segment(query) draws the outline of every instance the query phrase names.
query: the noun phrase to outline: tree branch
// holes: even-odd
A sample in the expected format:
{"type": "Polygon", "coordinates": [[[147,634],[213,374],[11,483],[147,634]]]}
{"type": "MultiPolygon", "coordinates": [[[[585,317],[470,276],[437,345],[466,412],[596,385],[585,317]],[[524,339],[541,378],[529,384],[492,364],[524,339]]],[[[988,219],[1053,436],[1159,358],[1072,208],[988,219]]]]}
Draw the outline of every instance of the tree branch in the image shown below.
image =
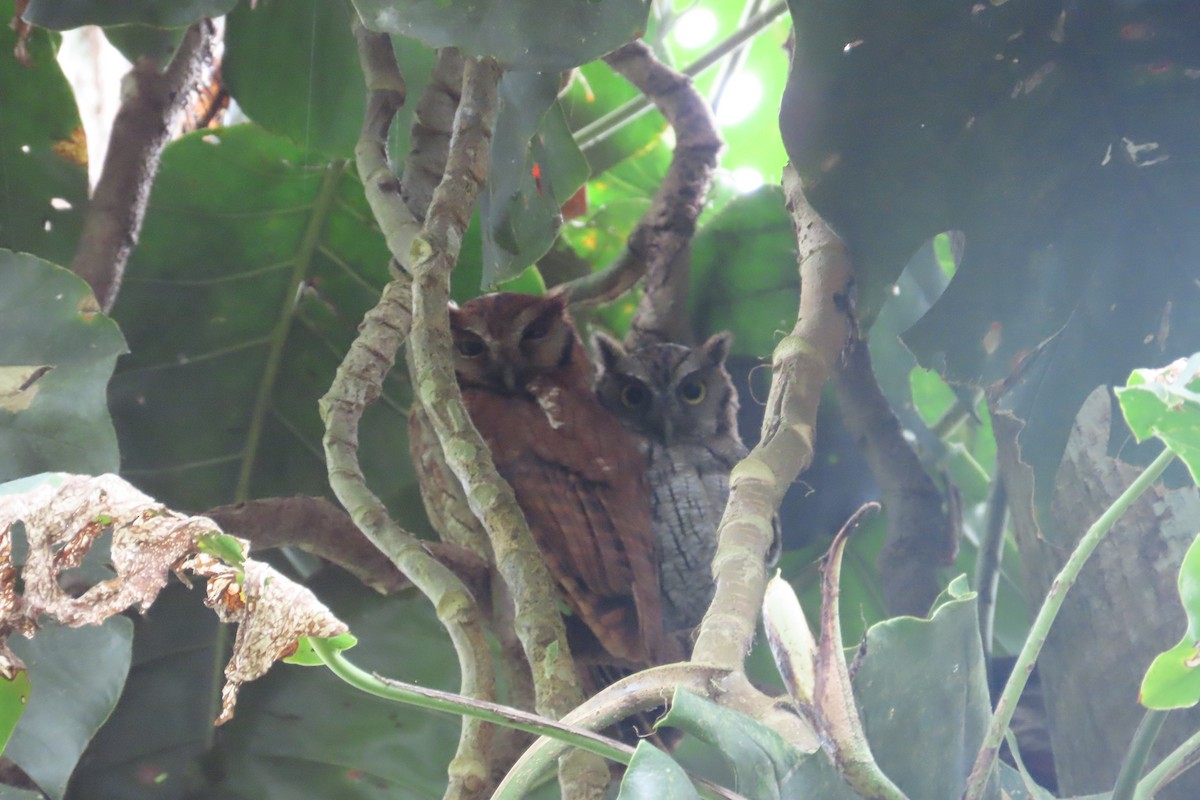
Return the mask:
{"type": "Polygon", "coordinates": [[[811,462],[817,410],[823,385],[829,378],[855,326],[852,316],[852,267],[844,245],[805,201],[797,173],[789,165],[782,176],[785,195],[797,239],[800,280],[799,316],[793,330],[777,345],[773,357],[773,377],[759,444],[732,471],[730,498],[719,528],[719,543],[713,566],[716,594],[701,624],[693,655],[694,662],[740,671],[752,642],[766,584],[765,559],[773,537],[772,519],[787,488],[811,462]]]}
{"type": "Polygon", "coordinates": [[[883,505],[887,513],[887,540],[878,558],[878,565],[890,612],[894,615],[925,616],[940,590],[937,574],[939,567],[952,563],[956,552],[958,524],[952,518],[954,504],[946,500],[905,438],[900,424],[882,392],[873,372],[867,342],[857,337],[847,349],[844,362],[834,380],[843,421],[864,456],[881,491],[883,505]]]}
{"type": "Polygon", "coordinates": [[[627,245],[616,261],[602,270],[569,283],[572,302],[599,302],[611,299],[631,288],[644,274],[647,278],[646,289],[648,297],[638,308],[630,341],[660,341],[674,337],[662,332],[673,332],[672,317],[681,318],[678,280],[686,281],[686,261],[676,261],[695,231],[695,225],[710,185],[722,143],[710,108],[688,78],[659,62],[647,44],[636,40],[604,58],[611,67],[634,85],[660,109],[677,134],[673,159],[651,205],[629,237],[627,245]],[[673,262],[683,266],[672,271],[673,262]]]}
{"type": "MultiPolygon", "coordinates": [[[[551,576],[510,487],[497,473],[485,445],[465,409],[453,369],[448,309],[450,278],[474,204],[487,175],[488,143],[493,122],[500,69],[490,60],[470,60],[465,65],[461,100],[456,114],[444,176],[435,191],[420,236],[413,241],[409,271],[413,279],[413,324],[409,355],[416,376],[414,386],[445,453],[447,464],[462,484],[470,507],[488,532],[498,569],[514,600],[516,631],[532,670],[537,710],[544,715],[559,718],[582,700],[551,576]]],[[[580,754],[563,760],[560,781],[567,797],[600,797],[608,778],[607,769],[595,757],[580,754]]]]}
{"type": "MultiPolygon", "coordinates": [[[[359,421],[365,406],[379,397],[386,374],[391,369],[399,345],[412,326],[411,283],[402,275],[385,287],[378,304],[368,312],[328,394],[319,403],[326,430],[324,443],[331,486],[361,531],[400,568],[431,601],[450,636],[460,664],[463,694],[486,700],[496,699],[495,674],[478,604],[459,578],[430,555],[423,543],[392,521],[380,500],[368,489],[357,458],[359,421]]],[[[400,187],[387,162],[387,132],[405,97],[405,87],[387,36],[366,31],[356,15],[353,25],[368,90],[368,101],[356,156],[366,195],[396,263],[406,264],[420,228],[400,196],[400,187]]],[[[464,722],[457,753],[451,764],[447,797],[482,798],[490,791],[491,771],[487,758],[495,728],[476,720],[464,722]]]]}
{"type": "Polygon", "coordinates": [[[212,20],[200,19],[188,29],[172,61],[164,72],[154,60],[140,60],[122,82],[123,103],[116,116],[101,176],[85,213],[81,237],[70,269],[89,283],[103,311],[110,311],[117,298],[126,263],[137,242],[162,151],[179,128],[191,90],[211,78],[218,41],[217,26],[212,20]]]}
{"type": "MultiPolygon", "coordinates": [[[[248,540],[254,550],[291,546],[320,557],[348,571],[366,585],[383,594],[394,593],[411,587],[412,583],[358,528],[346,512],[323,497],[296,496],[284,498],[268,498],[221,506],[204,512],[227,532],[248,540]]],[[[448,542],[423,542],[429,553],[466,582],[473,596],[488,598],[488,565],[468,550],[448,542]]]]}

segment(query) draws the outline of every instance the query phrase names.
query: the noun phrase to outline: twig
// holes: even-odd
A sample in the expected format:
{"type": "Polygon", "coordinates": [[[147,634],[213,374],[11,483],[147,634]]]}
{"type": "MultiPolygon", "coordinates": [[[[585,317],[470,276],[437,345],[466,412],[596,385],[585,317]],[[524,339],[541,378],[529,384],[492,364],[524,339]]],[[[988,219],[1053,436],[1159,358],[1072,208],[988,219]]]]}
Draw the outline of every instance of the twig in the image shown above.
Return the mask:
{"type": "MultiPolygon", "coordinates": [[[[449,280],[477,197],[487,173],[488,144],[495,107],[500,70],[491,60],[470,60],[464,68],[463,92],[455,120],[444,177],[435,191],[421,233],[412,246],[413,261],[407,265],[413,280],[413,324],[409,355],[415,376],[414,387],[442,446],[448,466],[462,483],[470,507],[488,532],[497,566],[516,604],[516,631],[532,669],[537,711],[545,716],[560,717],[582,700],[553,583],[510,486],[497,473],[485,445],[466,412],[453,370],[448,310],[449,280]]],[[[603,764],[593,758],[565,758],[561,766],[560,781],[567,796],[587,798],[600,796],[609,778],[603,764]]]]}
{"type": "Polygon", "coordinates": [[[1056,577],[1029,631],[1026,642],[1016,660],[1012,672],[998,701],[967,783],[964,800],[981,800],[994,768],[999,748],[1020,696],[1068,591],[1074,584],[1085,563],[1116,522],[1147,488],[1152,485],[1174,458],[1172,451],[1167,448],[1149,465],[1093,524],[1084,535],[1056,577]]]}
{"type": "MultiPolygon", "coordinates": [[[[736,50],[724,61],[718,74],[714,80],[710,95],[712,108],[716,113],[720,108],[721,102],[731,82],[743,66],[748,54],[749,47],[741,47],[736,50]]],[[[736,32],[740,32],[758,15],[766,0],[746,0],[739,19],[736,32]]]]}
{"type": "Polygon", "coordinates": [[[866,342],[857,338],[847,350],[844,363],[834,379],[843,422],[863,454],[880,489],[887,516],[887,541],[877,560],[890,612],[895,615],[925,616],[940,589],[936,572],[939,567],[952,562],[957,544],[957,527],[950,518],[953,504],[947,503],[904,436],[899,422],[882,392],[874,375],[866,342]]]}
{"type": "MultiPolygon", "coordinates": [[[[662,111],[676,132],[676,145],[671,164],[649,208],[630,235],[626,246],[616,261],[601,271],[570,282],[572,303],[608,301],[627,290],[642,276],[647,275],[647,291],[653,298],[639,307],[634,324],[649,333],[668,329],[667,321],[678,302],[672,285],[672,263],[689,242],[709,188],[722,144],[711,110],[686,77],[659,62],[645,42],[632,42],[605,57],[605,62],[635,86],[662,111]]],[[[641,338],[633,332],[631,342],[641,338]]]]}
{"type": "Polygon", "coordinates": [[[202,18],[188,29],[172,61],[164,72],[153,60],[140,60],[123,82],[123,102],[115,119],[103,169],[85,214],[81,237],[70,269],[89,283],[103,312],[110,311],[117,298],[127,261],[137,243],[149,198],[164,147],[178,131],[192,88],[206,82],[213,69],[218,38],[214,21],[202,18]]]}
{"type": "Polygon", "coordinates": [[[447,157],[454,115],[461,96],[464,60],[456,48],[443,48],[438,50],[428,83],[417,105],[410,133],[410,148],[405,161],[402,193],[406,203],[418,220],[424,219],[435,190],[442,177],[447,157]]]}
{"type": "Polygon", "coordinates": [[[730,499],[719,528],[719,543],[713,566],[717,592],[700,628],[693,654],[693,661],[739,671],[751,645],[766,583],[765,558],[773,536],[772,518],[787,488],[812,461],[816,417],[821,391],[848,340],[854,325],[851,315],[852,267],[844,246],[805,201],[797,173],[789,166],[784,169],[783,185],[797,240],[801,290],[798,319],[792,331],[777,345],[773,357],[773,376],[759,445],[732,471],[730,499]]]}

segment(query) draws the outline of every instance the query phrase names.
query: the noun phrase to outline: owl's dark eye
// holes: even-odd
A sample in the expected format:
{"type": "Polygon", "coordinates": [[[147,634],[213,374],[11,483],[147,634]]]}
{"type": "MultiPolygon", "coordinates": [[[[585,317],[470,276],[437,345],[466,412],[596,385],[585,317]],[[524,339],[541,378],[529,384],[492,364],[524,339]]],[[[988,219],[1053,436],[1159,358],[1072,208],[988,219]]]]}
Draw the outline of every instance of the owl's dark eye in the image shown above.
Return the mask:
{"type": "Polygon", "coordinates": [[[693,405],[699,404],[706,397],[706,388],[704,384],[694,380],[688,380],[681,384],[677,391],[679,396],[685,403],[693,405]]]}
{"type": "Polygon", "coordinates": [[[637,383],[630,383],[623,387],[620,394],[620,399],[623,405],[628,408],[635,408],[642,405],[648,400],[649,394],[645,387],[637,383]]]}
{"type": "Polygon", "coordinates": [[[485,346],[480,338],[472,336],[468,337],[460,338],[455,344],[457,351],[463,356],[469,358],[479,357],[485,350],[485,346]]]}
{"type": "Polygon", "coordinates": [[[546,336],[555,320],[555,316],[551,315],[546,315],[531,322],[523,331],[522,336],[522,341],[531,341],[540,339],[546,336]]]}

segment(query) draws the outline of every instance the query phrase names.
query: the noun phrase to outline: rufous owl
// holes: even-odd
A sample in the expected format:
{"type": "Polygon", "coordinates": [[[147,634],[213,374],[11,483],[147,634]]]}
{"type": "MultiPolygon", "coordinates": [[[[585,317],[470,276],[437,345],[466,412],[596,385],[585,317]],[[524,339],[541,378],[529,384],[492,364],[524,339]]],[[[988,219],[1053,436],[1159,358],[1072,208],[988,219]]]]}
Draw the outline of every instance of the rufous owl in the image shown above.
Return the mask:
{"type": "Polygon", "coordinates": [[[672,343],[653,344],[627,351],[618,341],[600,332],[592,338],[601,363],[596,392],[602,404],[636,435],[648,463],[653,527],[659,560],[665,631],[672,632],[698,626],[714,594],[711,566],[717,545],[717,529],[729,495],[729,475],[732,467],[748,453],[736,430],[737,392],[724,365],[732,338],[731,333],[718,333],[694,348],[672,343]]]}
{"type": "Polygon", "coordinates": [[[598,402],[592,387],[592,368],[567,311],[567,296],[561,292],[539,296],[499,293],[480,297],[450,311],[456,373],[468,414],[490,448],[498,472],[510,483],[564,601],[612,657],[637,664],[663,660],[665,651],[657,564],[651,528],[649,491],[644,460],[632,435],[598,402]]]}

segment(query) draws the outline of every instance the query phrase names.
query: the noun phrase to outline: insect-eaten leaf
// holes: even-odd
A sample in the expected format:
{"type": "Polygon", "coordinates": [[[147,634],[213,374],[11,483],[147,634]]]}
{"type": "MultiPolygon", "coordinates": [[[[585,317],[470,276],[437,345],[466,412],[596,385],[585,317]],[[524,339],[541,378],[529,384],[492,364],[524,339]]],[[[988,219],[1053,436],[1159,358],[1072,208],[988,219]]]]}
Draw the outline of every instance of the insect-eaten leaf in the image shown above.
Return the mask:
{"type": "MultiPolygon", "coordinates": [[[[239,686],[263,675],[274,662],[296,653],[300,636],[336,637],[349,630],[307,590],[266,565],[244,556],[249,543],[221,533],[212,519],[182,514],[166,508],[115,475],[92,477],[48,473],[36,487],[21,493],[0,494],[0,627],[32,637],[43,614],[71,627],[96,625],[133,607],[148,610],[172,573],[189,572],[207,579],[206,603],[222,621],[239,623],[222,694],[222,709],[217,725],[232,718],[239,686]],[[92,586],[77,598],[66,593],[57,582],[61,572],[78,566],[98,538],[111,534],[110,554],[116,576],[92,586]],[[24,530],[28,552],[20,576],[23,588],[18,597],[17,569],[12,556],[13,530],[24,530]]],[[[8,649],[6,638],[0,641],[0,662],[11,672],[22,664],[8,649]]]]}

